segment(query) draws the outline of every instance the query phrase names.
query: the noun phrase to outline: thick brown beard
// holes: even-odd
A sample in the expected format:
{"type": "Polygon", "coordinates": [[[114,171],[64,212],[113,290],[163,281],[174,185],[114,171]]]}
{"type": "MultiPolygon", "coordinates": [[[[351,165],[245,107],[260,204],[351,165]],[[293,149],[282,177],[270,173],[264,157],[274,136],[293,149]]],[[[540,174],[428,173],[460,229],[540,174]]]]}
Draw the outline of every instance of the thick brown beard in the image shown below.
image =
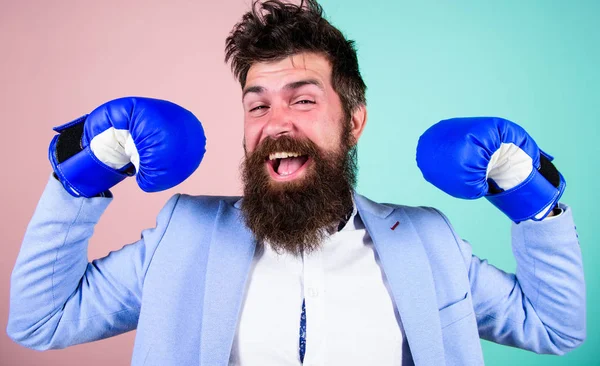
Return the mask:
{"type": "Polygon", "coordinates": [[[356,182],[357,163],[356,147],[347,125],[342,135],[342,144],[337,152],[321,152],[311,140],[296,140],[286,136],[275,139],[265,139],[254,152],[244,160],[241,167],[244,186],[244,196],[241,207],[246,223],[259,243],[268,243],[278,253],[285,252],[297,255],[310,252],[320,247],[324,237],[333,231],[353,207],[352,192],[356,182]],[[270,153],[280,151],[292,151],[307,155],[312,159],[312,166],[307,167],[306,175],[297,181],[285,182],[274,182],[269,176],[265,163],[270,153]]]}

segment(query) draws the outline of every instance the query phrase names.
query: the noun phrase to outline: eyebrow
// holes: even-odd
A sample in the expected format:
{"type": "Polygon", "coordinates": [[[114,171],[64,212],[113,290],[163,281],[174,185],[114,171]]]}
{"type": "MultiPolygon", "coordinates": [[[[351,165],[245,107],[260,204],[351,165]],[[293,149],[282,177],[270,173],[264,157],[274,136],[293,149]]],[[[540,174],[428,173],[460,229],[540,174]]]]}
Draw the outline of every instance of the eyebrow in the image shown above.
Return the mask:
{"type": "MultiPolygon", "coordinates": [[[[306,80],[301,80],[286,84],[283,88],[285,90],[293,90],[298,89],[306,85],[315,85],[324,92],[324,87],[321,82],[316,79],[304,79],[306,80]]],[[[252,86],[247,88],[243,92],[242,101],[248,93],[253,93],[260,94],[265,92],[267,90],[261,86],[252,86]]]]}

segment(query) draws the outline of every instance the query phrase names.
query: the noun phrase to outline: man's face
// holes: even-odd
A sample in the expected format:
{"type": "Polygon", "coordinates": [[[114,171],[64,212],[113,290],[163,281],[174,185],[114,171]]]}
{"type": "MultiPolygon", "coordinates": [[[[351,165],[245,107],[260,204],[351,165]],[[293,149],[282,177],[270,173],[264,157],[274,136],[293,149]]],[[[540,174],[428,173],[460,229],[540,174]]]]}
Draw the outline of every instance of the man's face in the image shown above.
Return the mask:
{"type": "Polygon", "coordinates": [[[250,68],[243,94],[243,102],[245,114],[245,137],[244,144],[246,155],[243,165],[244,197],[242,208],[247,224],[259,241],[268,243],[277,250],[298,254],[318,248],[324,236],[331,232],[352,209],[352,191],[356,178],[356,156],[354,146],[364,123],[364,108],[360,108],[351,119],[345,118],[339,97],[331,85],[331,68],[326,58],[313,54],[300,54],[276,62],[258,63],[250,68]]]}
{"type": "MultiPolygon", "coordinates": [[[[262,63],[255,63],[249,70],[245,87],[243,91],[244,123],[244,139],[246,154],[250,155],[267,138],[275,139],[286,136],[296,140],[309,140],[322,152],[339,151],[343,124],[348,122],[344,120],[340,98],[331,86],[331,67],[329,61],[323,56],[311,53],[301,53],[276,62],[262,63]]],[[[265,159],[265,165],[273,184],[290,182],[304,178],[313,161],[308,157],[300,157],[293,159],[265,159]],[[286,163],[280,165],[281,160],[286,163]]],[[[293,151],[281,151],[281,153],[296,153],[293,151]]]]}

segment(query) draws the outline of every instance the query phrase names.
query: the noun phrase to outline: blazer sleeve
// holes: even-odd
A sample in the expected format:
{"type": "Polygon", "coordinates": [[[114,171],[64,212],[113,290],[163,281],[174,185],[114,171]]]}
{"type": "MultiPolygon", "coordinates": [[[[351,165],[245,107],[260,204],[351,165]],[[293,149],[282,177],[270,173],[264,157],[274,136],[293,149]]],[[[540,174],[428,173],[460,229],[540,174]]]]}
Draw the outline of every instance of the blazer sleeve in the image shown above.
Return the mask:
{"type": "Polygon", "coordinates": [[[110,253],[106,257],[87,263],[87,245],[96,224],[113,198],[76,198],[69,195],[57,180],[51,177],[44,191],[27,229],[11,278],[9,319],[7,329],[8,336],[21,345],[38,350],[61,348],[113,336],[136,328],[140,308],[144,276],[154,252],[166,230],[179,196],[172,197],[159,214],[155,228],[143,231],[140,240],[110,253]]]}
{"type": "Polygon", "coordinates": [[[517,265],[516,274],[506,273],[473,255],[470,245],[455,235],[468,269],[474,309],[476,314],[480,337],[501,344],[527,349],[538,353],[563,354],[581,344],[586,336],[586,295],[583,268],[580,248],[571,210],[568,206],[561,205],[563,212],[558,216],[537,222],[527,221],[512,225],[512,248],[517,265]]]}

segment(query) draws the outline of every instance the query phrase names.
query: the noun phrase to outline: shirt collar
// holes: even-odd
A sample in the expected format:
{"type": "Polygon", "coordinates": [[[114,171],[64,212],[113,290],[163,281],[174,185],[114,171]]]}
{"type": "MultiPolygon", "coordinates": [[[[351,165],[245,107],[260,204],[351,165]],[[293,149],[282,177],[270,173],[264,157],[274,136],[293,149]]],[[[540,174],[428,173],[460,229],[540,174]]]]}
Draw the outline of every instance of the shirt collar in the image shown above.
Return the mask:
{"type": "Polygon", "coordinates": [[[352,204],[353,202],[352,210],[340,223],[338,227],[338,232],[349,231],[357,230],[361,223],[360,216],[358,213],[355,201],[353,196],[352,198],[352,204]]]}

